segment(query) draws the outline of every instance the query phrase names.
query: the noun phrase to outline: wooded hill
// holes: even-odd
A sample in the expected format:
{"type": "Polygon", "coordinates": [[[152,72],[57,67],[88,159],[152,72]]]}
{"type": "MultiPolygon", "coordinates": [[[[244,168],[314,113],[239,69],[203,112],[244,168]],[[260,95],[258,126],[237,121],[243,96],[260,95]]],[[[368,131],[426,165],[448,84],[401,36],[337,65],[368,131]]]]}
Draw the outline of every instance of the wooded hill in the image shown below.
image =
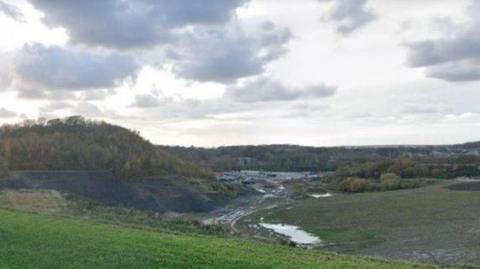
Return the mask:
{"type": "Polygon", "coordinates": [[[138,176],[151,176],[174,175],[192,177],[213,177],[211,171],[178,158],[167,152],[155,146],[140,136],[137,132],[103,122],[87,120],[79,116],[74,116],[63,119],[41,120],[34,121],[28,120],[20,124],[0,126],[0,175],[5,173],[9,170],[108,170],[118,175],[127,177],[138,176]]]}

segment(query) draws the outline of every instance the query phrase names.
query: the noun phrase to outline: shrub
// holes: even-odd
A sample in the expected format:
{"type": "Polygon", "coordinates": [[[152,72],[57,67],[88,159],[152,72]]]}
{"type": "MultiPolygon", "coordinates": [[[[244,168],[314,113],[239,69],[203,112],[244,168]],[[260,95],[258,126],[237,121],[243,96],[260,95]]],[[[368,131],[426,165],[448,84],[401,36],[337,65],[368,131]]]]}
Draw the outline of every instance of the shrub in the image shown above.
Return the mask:
{"type": "Polygon", "coordinates": [[[347,192],[357,193],[358,192],[362,192],[366,191],[368,186],[368,182],[364,179],[355,177],[351,177],[344,180],[340,183],[340,187],[342,191],[347,192]]]}
{"type": "Polygon", "coordinates": [[[388,190],[399,189],[401,185],[402,181],[400,177],[394,173],[385,173],[381,175],[380,180],[380,187],[385,190],[388,190]]]}

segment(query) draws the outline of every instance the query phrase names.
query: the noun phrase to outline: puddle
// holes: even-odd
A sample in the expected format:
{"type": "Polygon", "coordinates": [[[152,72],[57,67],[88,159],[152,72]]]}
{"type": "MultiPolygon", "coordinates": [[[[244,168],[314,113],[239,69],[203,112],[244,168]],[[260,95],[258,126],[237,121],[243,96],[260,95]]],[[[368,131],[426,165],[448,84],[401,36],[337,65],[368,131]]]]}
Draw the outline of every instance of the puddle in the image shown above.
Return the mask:
{"type": "Polygon", "coordinates": [[[332,197],[331,196],[333,195],[330,193],[326,193],[324,194],[311,194],[310,196],[317,199],[322,198],[332,197]]]}
{"type": "Polygon", "coordinates": [[[253,188],[255,189],[255,191],[262,193],[266,193],[266,191],[262,189],[257,188],[253,188]]]}
{"type": "Polygon", "coordinates": [[[292,241],[299,244],[309,245],[320,244],[321,240],[317,237],[300,229],[298,226],[282,224],[271,224],[263,222],[259,225],[267,229],[273,230],[275,232],[286,236],[292,241]]]}

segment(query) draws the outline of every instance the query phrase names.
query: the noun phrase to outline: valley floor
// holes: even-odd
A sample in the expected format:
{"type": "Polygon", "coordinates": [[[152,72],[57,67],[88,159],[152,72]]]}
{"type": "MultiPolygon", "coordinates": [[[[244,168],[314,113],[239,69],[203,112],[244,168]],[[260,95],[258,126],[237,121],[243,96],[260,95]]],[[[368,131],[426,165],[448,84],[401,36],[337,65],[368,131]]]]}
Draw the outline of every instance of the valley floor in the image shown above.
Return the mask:
{"type": "Polygon", "coordinates": [[[261,232],[257,225],[263,221],[267,223],[295,225],[308,232],[319,237],[324,243],[321,249],[359,255],[369,255],[397,259],[404,259],[442,264],[456,264],[461,263],[480,264],[480,195],[479,191],[461,188],[463,185],[456,184],[451,181],[446,181],[438,184],[417,189],[372,193],[350,194],[336,194],[327,198],[299,200],[276,208],[256,212],[240,220],[239,224],[246,231],[254,227],[261,232]],[[452,182],[459,191],[449,189],[452,182]]]}

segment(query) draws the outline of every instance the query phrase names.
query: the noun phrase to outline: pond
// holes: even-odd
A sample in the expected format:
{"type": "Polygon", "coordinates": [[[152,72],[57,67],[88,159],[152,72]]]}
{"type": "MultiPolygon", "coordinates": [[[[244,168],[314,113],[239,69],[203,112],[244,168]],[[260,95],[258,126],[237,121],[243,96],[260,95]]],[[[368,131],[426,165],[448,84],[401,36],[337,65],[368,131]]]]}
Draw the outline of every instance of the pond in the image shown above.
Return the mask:
{"type": "Polygon", "coordinates": [[[310,196],[317,199],[322,198],[332,197],[331,196],[333,195],[330,193],[326,193],[324,194],[311,194],[310,196]]]}
{"type": "Polygon", "coordinates": [[[271,224],[263,222],[259,225],[267,229],[272,230],[276,233],[286,236],[293,242],[300,244],[309,245],[313,245],[320,244],[321,240],[317,237],[300,229],[298,226],[283,224],[271,224]]]}

